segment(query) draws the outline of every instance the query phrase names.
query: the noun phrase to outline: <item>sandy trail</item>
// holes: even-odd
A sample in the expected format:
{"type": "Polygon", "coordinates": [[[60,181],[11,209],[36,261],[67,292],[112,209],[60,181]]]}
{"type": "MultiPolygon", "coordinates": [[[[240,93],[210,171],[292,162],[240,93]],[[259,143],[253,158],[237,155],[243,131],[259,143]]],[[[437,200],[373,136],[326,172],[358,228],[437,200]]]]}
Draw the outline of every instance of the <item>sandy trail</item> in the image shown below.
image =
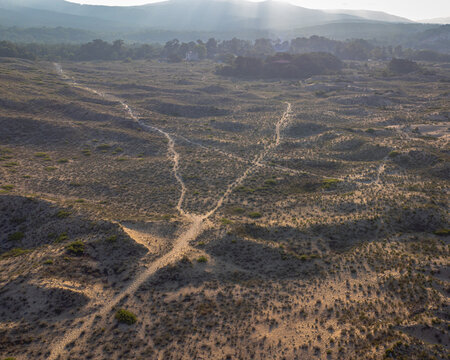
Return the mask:
{"type": "Polygon", "coordinates": [[[189,247],[188,242],[195,238],[201,233],[203,221],[201,218],[194,218],[188,229],[175,241],[173,248],[169,253],[154,261],[147,269],[142,272],[131,282],[127,288],[110,300],[105,299],[104,303],[100,310],[89,315],[80,326],[76,327],[67,333],[56,343],[51,347],[48,359],[56,359],[64,353],[67,345],[79,339],[82,334],[92,327],[95,318],[99,317],[103,318],[109,315],[109,314],[119,302],[127,296],[134,294],[143,283],[152,275],[162,268],[181,259],[189,247]]]}
{"type": "Polygon", "coordinates": [[[159,128],[146,124],[140,120],[129,106],[121,99],[117,97],[95,89],[77,83],[75,79],[67,75],[63,70],[60,64],[56,63],[54,65],[57,71],[61,76],[62,78],[71,82],[73,86],[95,94],[108,100],[114,101],[119,103],[133,120],[138,123],[143,130],[153,132],[157,132],[166,137],[168,144],[168,151],[171,155],[173,162],[173,172],[175,177],[181,188],[181,193],[176,207],[180,214],[189,218],[189,215],[181,208],[187,191],[185,184],[179,172],[179,162],[180,158],[179,154],[175,149],[175,139],[168,133],[159,128]]]}
{"type": "Polygon", "coordinates": [[[276,131],[275,144],[272,146],[275,147],[279,146],[281,139],[281,129],[286,126],[287,123],[290,117],[291,109],[291,104],[289,103],[285,103],[287,104],[287,108],[285,112],[279,122],[277,122],[276,127],[276,131]]]}
{"type": "MultiPolygon", "coordinates": [[[[243,163],[248,164],[252,163],[251,159],[244,158],[238,155],[224,151],[224,150],[209,145],[205,145],[199,142],[194,141],[187,138],[181,135],[176,134],[177,135],[172,135],[179,138],[186,142],[199,147],[207,151],[213,151],[231,159],[233,159],[243,163]]],[[[323,176],[311,172],[294,169],[284,166],[269,164],[262,161],[258,165],[261,167],[269,168],[278,170],[282,172],[288,173],[292,175],[307,175],[319,177],[323,176]]]]}
{"type": "Polygon", "coordinates": [[[385,158],[382,163],[381,163],[377,169],[377,174],[375,182],[376,185],[381,186],[381,175],[384,173],[387,159],[385,158]]]}
{"type": "Polygon", "coordinates": [[[135,293],[141,285],[160,269],[181,259],[190,249],[189,243],[200,235],[206,226],[206,220],[212,216],[222,205],[227,199],[236,187],[240,185],[257,167],[261,166],[261,162],[268,153],[280,144],[281,138],[281,130],[286,124],[290,117],[291,111],[291,104],[286,102],[287,108],[280,119],[276,124],[275,129],[275,139],[264,148],[260,153],[251,163],[244,173],[229,185],[224,193],[218,200],[215,206],[209,211],[202,215],[192,214],[183,210],[182,205],[187,192],[187,189],[179,171],[180,154],[175,150],[175,142],[172,136],[168,133],[156,127],[144,123],[138,118],[127,104],[122,100],[116,97],[88,87],[79,84],[72,78],[66,75],[59,64],[55,64],[55,67],[62,78],[71,82],[73,86],[80,88],[98,95],[104,98],[119,102],[133,120],[137,122],[146,131],[158,132],[167,138],[168,142],[168,152],[172,155],[173,163],[173,171],[174,175],[181,187],[181,192],[177,206],[177,210],[190,221],[189,225],[175,241],[171,251],[161,257],[153,262],[143,271],[122,291],[111,299],[105,299],[102,307],[97,311],[84,318],[80,325],[67,332],[58,342],[54,343],[50,350],[49,360],[58,359],[66,350],[66,346],[80,338],[88,330],[93,326],[94,319],[99,317],[103,318],[107,317],[117,304],[126,297],[135,293]]]}

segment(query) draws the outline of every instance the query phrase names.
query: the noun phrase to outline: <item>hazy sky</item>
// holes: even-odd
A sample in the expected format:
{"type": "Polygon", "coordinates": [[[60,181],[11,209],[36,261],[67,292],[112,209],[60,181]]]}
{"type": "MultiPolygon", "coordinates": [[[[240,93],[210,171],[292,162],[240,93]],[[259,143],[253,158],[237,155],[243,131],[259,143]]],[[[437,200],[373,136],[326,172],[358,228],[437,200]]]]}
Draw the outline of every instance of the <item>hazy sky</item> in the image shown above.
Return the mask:
{"type": "MultiPolygon", "coordinates": [[[[414,20],[441,17],[450,17],[450,0],[429,0],[425,1],[421,0],[290,0],[290,2],[295,3],[301,6],[317,9],[362,9],[384,11],[392,14],[406,17],[414,20]]],[[[138,5],[159,1],[157,0],[71,0],[69,1],[87,4],[116,5],[138,5]]]]}

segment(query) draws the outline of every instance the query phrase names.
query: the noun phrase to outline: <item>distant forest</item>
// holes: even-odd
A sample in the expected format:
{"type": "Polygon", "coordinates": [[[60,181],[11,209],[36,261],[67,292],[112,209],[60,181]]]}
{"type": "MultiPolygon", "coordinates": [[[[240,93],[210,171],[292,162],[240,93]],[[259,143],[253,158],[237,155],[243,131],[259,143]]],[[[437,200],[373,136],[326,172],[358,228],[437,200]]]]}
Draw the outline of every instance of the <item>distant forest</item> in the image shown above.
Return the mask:
{"type": "Polygon", "coordinates": [[[385,60],[395,57],[409,58],[413,60],[450,62],[450,55],[428,50],[419,50],[405,49],[400,46],[377,46],[366,40],[337,41],[318,36],[312,36],[308,38],[297,38],[290,41],[273,41],[269,39],[258,39],[254,41],[235,39],[221,41],[211,38],[206,42],[200,40],[188,42],[181,42],[176,39],[167,42],[164,46],[159,44],[126,44],[121,40],[117,40],[111,43],[98,39],[84,44],[21,44],[4,41],[0,41],[0,57],[15,57],[29,59],[66,60],[80,61],[101,60],[152,59],[166,59],[173,62],[181,61],[185,59],[195,60],[208,58],[225,62],[231,56],[240,56],[262,58],[280,53],[299,54],[313,52],[326,52],[334,55],[343,60],[385,60]]]}
{"type": "Polygon", "coordinates": [[[181,42],[176,39],[169,41],[164,45],[156,44],[127,44],[121,40],[117,40],[111,43],[98,39],[82,44],[22,44],[5,41],[0,41],[0,57],[14,57],[32,60],[38,59],[54,61],[63,60],[75,61],[116,60],[159,59],[171,62],[179,62],[185,60],[196,60],[209,59],[232,65],[236,57],[251,58],[258,59],[255,65],[264,67],[264,61],[275,59],[294,62],[306,58],[296,57],[286,60],[283,56],[311,53],[328,53],[341,60],[389,60],[393,58],[403,58],[412,60],[425,61],[450,62],[450,55],[428,50],[415,50],[401,47],[379,46],[363,39],[342,41],[332,40],[318,36],[312,36],[308,38],[304,37],[282,42],[263,38],[253,41],[236,39],[218,41],[214,37],[205,42],[200,40],[188,42],[181,42]]]}
{"type": "Polygon", "coordinates": [[[318,53],[312,53],[292,55],[287,53],[279,53],[273,56],[269,56],[264,59],[238,56],[231,65],[218,68],[219,75],[256,78],[286,78],[290,79],[299,78],[306,78],[311,76],[339,71],[343,66],[342,62],[332,54],[320,52],[318,53]]]}

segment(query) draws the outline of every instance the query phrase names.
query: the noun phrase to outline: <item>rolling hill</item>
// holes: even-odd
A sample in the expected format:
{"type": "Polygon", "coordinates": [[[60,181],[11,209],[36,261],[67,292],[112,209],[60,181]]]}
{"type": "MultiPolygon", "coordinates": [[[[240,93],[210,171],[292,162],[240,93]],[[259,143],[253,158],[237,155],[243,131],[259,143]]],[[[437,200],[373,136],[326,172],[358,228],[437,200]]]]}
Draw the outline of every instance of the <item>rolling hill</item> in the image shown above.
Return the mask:
{"type": "Polygon", "coordinates": [[[353,11],[323,11],[304,8],[286,3],[272,1],[258,2],[223,0],[210,1],[206,0],[173,0],[140,6],[118,7],[83,5],[68,2],[63,0],[0,0],[0,8],[3,12],[0,16],[0,24],[4,26],[19,26],[23,27],[38,26],[69,26],[92,30],[102,29],[107,30],[122,28],[156,28],[164,30],[214,31],[228,31],[240,29],[263,29],[282,30],[340,22],[372,22],[377,21],[401,23],[410,22],[409,20],[387,14],[367,11],[363,12],[353,11]]]}

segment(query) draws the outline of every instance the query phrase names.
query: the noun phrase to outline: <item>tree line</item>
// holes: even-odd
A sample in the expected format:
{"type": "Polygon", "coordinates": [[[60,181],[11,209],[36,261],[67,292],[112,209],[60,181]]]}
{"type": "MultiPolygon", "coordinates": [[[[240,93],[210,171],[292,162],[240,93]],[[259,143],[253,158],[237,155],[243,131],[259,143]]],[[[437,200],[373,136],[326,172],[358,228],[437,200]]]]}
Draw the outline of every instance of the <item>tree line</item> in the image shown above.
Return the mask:
{"type": "Polygon", "coordinates": [[[205,42],[201,40],[186,42],[181,42],[176,39],[169,41],[164,45],[156,44],[126,44],[121,40],[116,40],[111,43],[98,39],[82,44],[22,44],[5,41],[0,41],[0,57],[13,57],[29,59],[84,61],[101,60],[161,59],[171,62],[177,62],[185,60],[196,60],[209,59],[230,64],[238,57],[254,58],[263,60],[278,53],[294,55],[315,52],[329,53],[342,60],[388,60],[394,58],[404,58],[412,60],[450,62],[450,55],[427,50],[422,51],[389,46],[379,46],[371,42],[361,39],[342,41],[333,40],[318,36],[312,36],[308,38],[297,38],[290,41],[271,40],[262,38],[254,41],[243,40],[235,38],[221,41],[211,38],[205,42]]]}
{"type": "Polygon", "coordinates": [[[328,53],[320,52],[314,52],[316,53],[298,54],[280,53],[262,59],[251,57],[246,57],[240,56],[235,59],[231,65],[219,67],[217,71],[218,74],[227,76],[267,78],[286,78],[290,79],[301,78],[307,78],[314,75],[324,74],[339,71],[343,66],[343,62],[333,55],[328,53]]]}

